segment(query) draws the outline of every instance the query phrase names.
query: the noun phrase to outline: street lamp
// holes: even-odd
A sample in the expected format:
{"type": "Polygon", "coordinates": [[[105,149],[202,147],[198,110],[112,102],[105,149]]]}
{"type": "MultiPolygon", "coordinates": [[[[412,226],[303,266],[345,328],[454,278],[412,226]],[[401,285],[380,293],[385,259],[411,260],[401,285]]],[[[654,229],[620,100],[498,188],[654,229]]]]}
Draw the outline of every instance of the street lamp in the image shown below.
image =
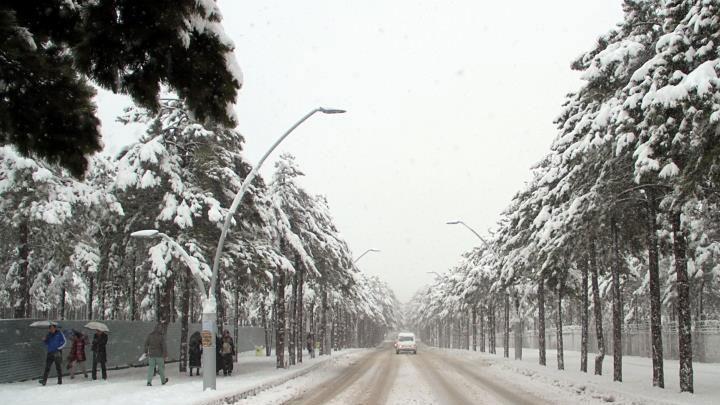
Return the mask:
{"type": "Polygon", "coordinates": [[[371,248],[367,250],[354,260],[353,264],[355,264],[364,256],[368,253],[373,252],[380,252],[380,250],[371,248]]]}
{"type": "Polygon", "coordinates": [[[203,301],[202,330],[204,334],[210,333],[212,337],[211,346],[204,347],[202,363],[205,369],[211,372],[203,372],[203,390],[209,389],[216,390],[216,375],[214,371],[216,367],[215,345],[216,323],[217,310],[215,292],[215,288],[220,261],[225,241],[233,216],[237,210],[244,195],[264,162],[279,144],[295,129],[314,114],[320,112],[326,114],[338,114],[345,113],[345,110],[319,107],[312,110],[294,124],[274,143],[253,168],[244,180],[231,205],[226,215],[214,259],[210,284],[206,297],[203,301]]]}
{"type": "Polygon", "coordinates": [[[478,237],[481,241],[488,249],[492,250],[492,248],[484,238],[477,232],[461,220],[456,220],[454,221],[450,221],[446,222],[446,224],[451,225],[455,225],[459,224],[464,226],[465,227],[478,237]]]}

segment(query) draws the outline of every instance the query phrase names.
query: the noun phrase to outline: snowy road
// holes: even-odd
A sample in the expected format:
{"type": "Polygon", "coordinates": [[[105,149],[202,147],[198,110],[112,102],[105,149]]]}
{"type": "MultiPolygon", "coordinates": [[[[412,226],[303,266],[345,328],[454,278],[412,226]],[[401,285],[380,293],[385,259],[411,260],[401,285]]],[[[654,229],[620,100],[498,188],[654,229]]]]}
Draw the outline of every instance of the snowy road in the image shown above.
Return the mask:
{"type": "Polygon", "coordinates": [[[482,369],[488,365],[476,362],[471,363],[459,358],[447,355],[442,352],[420,347],[418,355],[396,355],[389,345],[358,358],[324,378],[309,379],[296,385],[297,394],[289,398],[284,398],[279,402],[308,405],[329,404],[543,404],[547,402],[505,381],[498,381],[495,376],[486,375],[482,369]]]}

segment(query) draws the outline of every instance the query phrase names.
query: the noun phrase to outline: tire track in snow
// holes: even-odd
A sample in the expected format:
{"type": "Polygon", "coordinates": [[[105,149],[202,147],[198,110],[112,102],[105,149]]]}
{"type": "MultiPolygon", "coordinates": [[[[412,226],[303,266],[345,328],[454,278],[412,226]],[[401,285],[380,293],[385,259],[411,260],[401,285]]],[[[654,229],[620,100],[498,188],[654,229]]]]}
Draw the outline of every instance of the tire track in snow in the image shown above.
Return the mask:
{"type": "Polygon", "coordinates": [[[477,404],[477,401],[467,397],[459,388],[457,382],[452,383],[448,381],[445,375],[439,371],[437,367],[430,360],[431,355],[428,351],[424,351],[419,355],[413,355],[410,360],[426,381],[427,385],[431,387],[441,404],[477,404]]]}
{"type": "Polygon", "coordinates": [[[442,355],[430,350],[432,356],[453,368],[463,377],[481,387],[486,391],[496,397],[504,403],[524,405],[542,405],[548,403],[543,400],[523,391],[508,381],[498,381],[494,378],[482,373],[482,368],[489,367],[484,363],[475,364],[471,365],[464,361],[449,355],[442,355]]]}
{"type": "Polygon", "coordinates": [[[394,385],[398,373],[399,361],[392,356],[397,356],[389,349],[383,349],[385,353],[377,359],[380,364],[376,365],[371,385],[372,389],[368,390],[367,394],[359,404],[385,404],[391,389],[394,385]]]}
{"type": "Polygon", "coordinates": [[[324,383],[323,388],[316,391],[306,392],[285,402],[286,404],[301,405],[319,405],[329,402],[350,387],[366,374],[383,354],[388,350],[380,349],[367,355],[349,367],[339,375],[324,383]]]}

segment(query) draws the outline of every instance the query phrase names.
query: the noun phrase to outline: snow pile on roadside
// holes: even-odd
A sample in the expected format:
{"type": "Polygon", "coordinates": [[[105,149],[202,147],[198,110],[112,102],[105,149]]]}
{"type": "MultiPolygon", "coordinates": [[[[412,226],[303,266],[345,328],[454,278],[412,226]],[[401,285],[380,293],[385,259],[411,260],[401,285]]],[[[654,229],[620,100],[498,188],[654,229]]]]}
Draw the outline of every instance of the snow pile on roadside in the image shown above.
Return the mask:
{"type": "Polygon", "coordinates": [[[489,366],[482,368],[483,372],[492,373],[502,380],[511,381],[518,386],[525,387],[551,401],[567,402],[568,397],[577,403],[600,402],[627,404],[682,404],[703,405],[717,404],[720,397],[720,364],[712,363],[694,363],[695,394],[679,393],[678,360],[665,360],[665,389],[652,387],[651,359],[633,356],[623,356],[623,383],[612,381],[612,356],[606,356],[603,365],[604,376],[593,375],[594,355],[589,353],[588,364],[589,374],[579,372],[580,360],[579,352],[571,351],[564,351],[565,371],[557,370],[556,350],[547,350],[547,366],[539,366],[538,361],[538,351],[534,349],[523,349],[523,361],[502,358],[502,348],[497,348],[497,355],[463,350],[442,349],[447,354],[489,366]]]}

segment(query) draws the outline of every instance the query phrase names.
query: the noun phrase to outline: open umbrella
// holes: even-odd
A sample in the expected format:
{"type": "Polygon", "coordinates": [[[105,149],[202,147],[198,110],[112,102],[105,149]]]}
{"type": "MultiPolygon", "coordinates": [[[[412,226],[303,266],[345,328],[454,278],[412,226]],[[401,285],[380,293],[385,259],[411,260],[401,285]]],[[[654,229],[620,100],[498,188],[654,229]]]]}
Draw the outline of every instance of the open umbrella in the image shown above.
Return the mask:
{"type": "Polygon", "coordinates": [[[52,325],[57,326],[59,326],[57,322],[52,321],[48,320],[43,320],[41,321],[36,321],[30,324],[30,327],[46,328],[52,325]]]}
{"type": "Polygon", "coordinates": [[[109,329],[107,325],[103,323],[95,321],[92,321],[84,325],[84,327],[89,329],[102,331],[105,332],[109,332],[109,329]]]}

